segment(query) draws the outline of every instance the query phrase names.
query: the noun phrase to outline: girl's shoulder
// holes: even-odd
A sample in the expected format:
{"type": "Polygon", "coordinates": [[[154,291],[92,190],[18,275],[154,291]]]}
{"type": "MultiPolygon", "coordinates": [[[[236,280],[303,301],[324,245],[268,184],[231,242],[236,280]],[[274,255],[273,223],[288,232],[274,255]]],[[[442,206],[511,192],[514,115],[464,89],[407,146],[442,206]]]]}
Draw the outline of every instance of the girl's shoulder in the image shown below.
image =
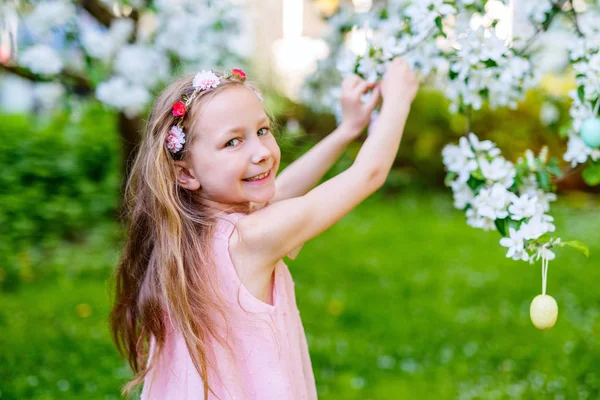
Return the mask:
{"type": "Polygon", "coordinates": [[[224,237],[229,238],[233,232],[237,223],[240,219],[247,214],[241,213],[229,213],[221,212],[216,215],[215,218],[214,234],[219,237],[224,237]]]}
{"type": "Polygon", "coordinates": [[[223,235],[230,236],[238,221],[243,218],[256,211],[266,207],[272,203],[268,202],[263,204],[255,203],[251,203],[248,209],[246,209],[243,211],[237,211],[233,210],[228,212],[226,211],[221,211],[216,214],[215,218],[216,228],[216,232],[221,236],[223,235]]]}
{"type": "MultiPolygon", "coordinates": [[[[230,213],[226,213],[224,212],[217,215],[215,234],[222,238],[229,240],[233,232],[236,227],[237,222],[248,215],[247,213],[238,212],[230,213]]],[[[287,254],[287,257],[293,260],[296,258],[303,246],[302,244],[287,254]]],[[[267,202],[261,209],[269,205],[267,202]]]]}

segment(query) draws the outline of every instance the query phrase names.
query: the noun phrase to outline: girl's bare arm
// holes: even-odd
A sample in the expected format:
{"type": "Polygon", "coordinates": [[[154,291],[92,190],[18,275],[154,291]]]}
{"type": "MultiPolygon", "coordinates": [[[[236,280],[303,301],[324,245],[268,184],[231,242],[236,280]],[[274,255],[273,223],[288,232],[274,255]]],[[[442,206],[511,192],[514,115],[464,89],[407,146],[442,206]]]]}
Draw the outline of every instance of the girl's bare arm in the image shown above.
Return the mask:
{"type": "Polygon", "coordinates": [[[237,230],[230,240],[237,241],[236,248],[244,248],[251,252],[254,260],[260,259],[266,265],[271,266],[295,248],[329,228],[365,199],[382,186],[392,166],[401,140],[404,127],[418,84],[408,65],[402,59],[395,59],[390,65],[381,85],[382,95],[384,99],[381,113],[373,130],[364,143],[353,165],[342,173],[318,186],[303,196],[281,201],[247,215],[239,220],[237,230]]]}
{"type": "Polygon", "coordinates": [[[347,145],[359,136],[370,119],[372,112],[379,100],[379,87],[354,75],[345,79],[342,85],[341,101],[343,122],[329,135],[323,139],[307,152],[281,172],[276,180],[276,194],[270,203],[304,195],[316,185],[339,158],[347,145]],[[374,88],[371,99],[364,104],[361,100],[361,96],[369,90],[374,88]]]}
{"type": "Polygon", "coordinates": [[[276,193],[270,203],[304,195],[315,186],[332,166],[339,158],[349,143],[353,140],[356,135],[351,127],[342,123],[337,129],[323,139],[280,173],[276,179],[276,193]]]}

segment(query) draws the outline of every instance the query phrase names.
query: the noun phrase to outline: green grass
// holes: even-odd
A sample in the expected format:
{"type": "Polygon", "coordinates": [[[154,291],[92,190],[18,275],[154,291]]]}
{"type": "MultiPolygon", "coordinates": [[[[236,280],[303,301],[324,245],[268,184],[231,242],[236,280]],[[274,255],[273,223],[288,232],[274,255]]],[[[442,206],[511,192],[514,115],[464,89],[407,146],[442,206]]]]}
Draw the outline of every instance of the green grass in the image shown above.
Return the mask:
{"type": "MultiPolygon", "coordinates": [[[[367,201],[324,234],[306,244],[296,261],[287,261],[296,282],[297,300],[306,330],[320,399],[600,399],[600,294],[596,285],[600,278],[600,223],[598,199],[572,195],[552,208],[561,238],[582,240],[590,246],[590,259],[570,249],[559,249],[549,268],[548,291],[559,303],[559,318],[555,328],[542,332],[534,328],[529,319],[529,303],[541,290],[541,266],[506,259],[497,233],[480,231],[466,226],[463,214],[452,208],[450,193],[425,195],[401,194],[391,199],[374,198],[367,201]]],[[[107,323],[109,308],[106,267],[93,268],[92,258],[103,266],[113,260],[118,241],[104,243],[97,238],[69,246],[69,256],[61,256],[67,274],[44,281],[42,274],[12,293],[0,293],[0,399],[116,399],[128,373],[109,338],[107,323]],[[91,273],[77,263],[80,259],[90,266],[91,273]]]]}

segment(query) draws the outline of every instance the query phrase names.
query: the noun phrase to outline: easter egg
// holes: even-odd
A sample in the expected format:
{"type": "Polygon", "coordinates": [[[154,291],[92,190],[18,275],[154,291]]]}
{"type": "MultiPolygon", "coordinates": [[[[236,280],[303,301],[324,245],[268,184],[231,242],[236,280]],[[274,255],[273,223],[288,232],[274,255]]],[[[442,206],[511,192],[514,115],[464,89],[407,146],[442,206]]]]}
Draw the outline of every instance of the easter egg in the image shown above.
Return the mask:
{"type": "Polygon", "coordinates": [[[555,325],[558,314],[558,307],[554,297],[547,295],[538,295],[533,300],[530,307],[530,317],[535,327],[541,330],[549,329],[555,325]]]}
{"type": "Polygon", "coordinates": [[[593,148],[600,147],[600,118],[589,118],[584,120],[581,127],[580,136],[584,143],[589,147],[593,148]]]}

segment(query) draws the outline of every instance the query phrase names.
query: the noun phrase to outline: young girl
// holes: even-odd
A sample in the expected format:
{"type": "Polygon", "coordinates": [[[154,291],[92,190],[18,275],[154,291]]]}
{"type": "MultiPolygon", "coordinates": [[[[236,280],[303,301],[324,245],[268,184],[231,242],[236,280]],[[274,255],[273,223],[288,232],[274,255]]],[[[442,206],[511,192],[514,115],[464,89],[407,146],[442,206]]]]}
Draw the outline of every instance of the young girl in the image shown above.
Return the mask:
{"type": "Polygon", "coordinates": [[[391,62],[382,81],[373,85],[354,76],[345,80],[342,86],[343,123],[331,134],[276,177],[281,155],[256,88],[245,81],[245,72],[235,69],[227,75],[207,71],[181,79],[166,88],[155,102],[127,186],[128,231],[124,250],[115,275],[116,297],[111,316],[112,331],[119,350],[128,360],[136,376],[124,388],[125,394],[143,381],[142,399],[173,400],[200,399],[317,399],[315,384],[304,332],[296,304],[292,277],[282,258],[333,225],[383,184],[396,156],[406,118],[418,84],[406,63],[399,58],[391,62]],[[337,176],[313,188],[340,155],[346,145],[358,136],[366,125],[381,95],[383,101],[381,112],[352,166],[337,176]],[[373,98],[366,104],[361,103],[360,96],[373,88],[373,98]]]}

